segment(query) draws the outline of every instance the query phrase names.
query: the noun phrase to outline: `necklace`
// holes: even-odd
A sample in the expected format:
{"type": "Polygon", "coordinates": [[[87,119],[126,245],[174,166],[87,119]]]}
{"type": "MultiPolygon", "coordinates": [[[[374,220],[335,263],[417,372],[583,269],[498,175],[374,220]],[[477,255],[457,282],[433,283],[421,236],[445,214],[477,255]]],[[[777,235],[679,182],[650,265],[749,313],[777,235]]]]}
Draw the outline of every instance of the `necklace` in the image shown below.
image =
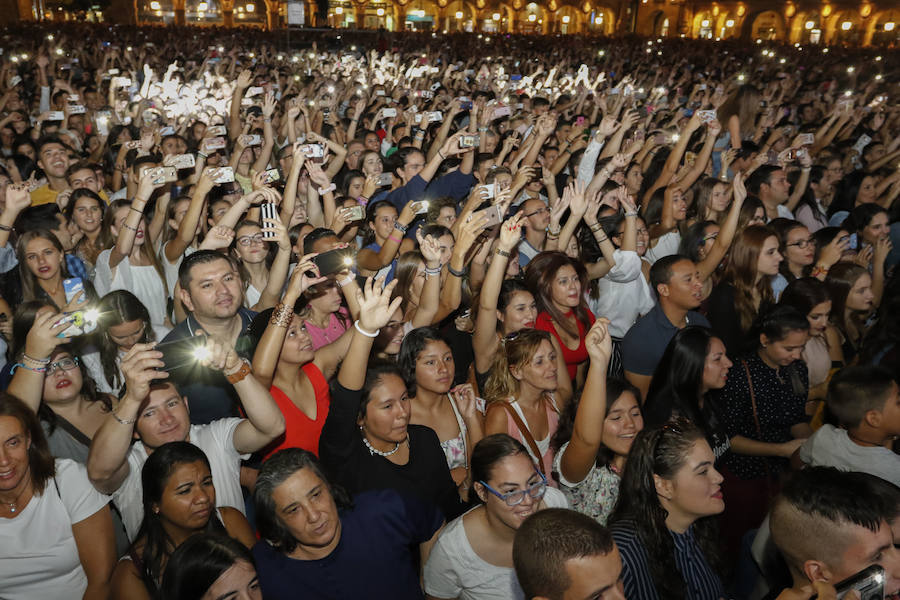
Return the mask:
{"type": "Polygon", "coordinates": [[[394,449],[386,452],[381,451],[373,447],[363,433],[362,439],[365,445],[369,451],[371,455],[378,455],[384,457],[388,457],[396,453],[400,448],[402,442],[397,442],[394,449]]]}
{"type": "MultiPolygon", "coordinates": [[[[25,492],[28,488],[28,484],[26,481],[26,484],[13,501],[9,502],[3,501],[3,503],[7,505],[10,513],[15,514],[18,510],[18,503],[21,498],[25,492]]],[[[27,472],[25,476],[28,476],[27,472]]]]}

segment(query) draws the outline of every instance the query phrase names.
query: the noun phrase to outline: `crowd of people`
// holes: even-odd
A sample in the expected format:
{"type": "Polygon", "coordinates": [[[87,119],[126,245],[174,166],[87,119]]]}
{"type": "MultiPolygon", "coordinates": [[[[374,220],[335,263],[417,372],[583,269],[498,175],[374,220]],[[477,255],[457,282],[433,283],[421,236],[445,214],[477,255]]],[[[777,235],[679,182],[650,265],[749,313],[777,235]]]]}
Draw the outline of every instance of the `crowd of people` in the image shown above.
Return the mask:
{"type": "Polygon", "coordinates": [[[283,598],[736,600],[834,598],[896,598],[900,592],[900,459],[893,449],[900,425],[900,54],[889,50],[667,39],[313,32],[298,36],[242,30],[71,25],[20,25],[0,33],[0,352],[0,597],[10,599],[279,599],[283,598]]]}

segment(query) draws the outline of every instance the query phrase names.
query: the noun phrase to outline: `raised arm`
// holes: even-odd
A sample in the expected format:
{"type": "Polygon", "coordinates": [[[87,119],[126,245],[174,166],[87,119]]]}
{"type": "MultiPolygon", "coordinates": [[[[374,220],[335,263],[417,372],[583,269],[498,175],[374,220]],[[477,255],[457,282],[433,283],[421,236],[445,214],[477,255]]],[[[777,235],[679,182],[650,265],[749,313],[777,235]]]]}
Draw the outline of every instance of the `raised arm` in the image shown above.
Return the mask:
{"type": "Polygon", "coordinates": [[[273,93],[269,92],[265,97],[262,109],[264,125],[263,142],[259,156],[253,164],[251,169],[255,172],[260,172],[265,170],[269,163],[274,145],[274,133],[272,123],[272,118],[275,108],[275,101],[273,93]]]}
{"type": "Polygon", "coordinates": [[[582,482],[595,464],[598,450],[602,443],[603,424],[607,411],[606,384],[607,371],[612,352],[612,341],[608,331],[609,320],[603,318],[598,318],[586,336],[585,342],[590,358],[590,362],[580,403],[577,410],[571,439],[560,463],[562,475],[570,482],[582,482]]]}
{"type": "Polygon", "coordinates": [[[733,181],[733,200],[728,212],[714,243],[708,254],[697,266],[701,279],[705,280],[711,276],[718,267],[731,245],[737,230],[739,214],[744,201],[747,196],[743,174],[737,172],[733,181]]]}
{"type": "Polygon", "coordinates": [[[497,309],[499,296],[511,254],[520,241],[523,215],[520,213],[505,221],[501,227],[499,241],[481,289],[473,339],[476,373],[487,373],[493,364],[493,353],[497,348],[497,309]]]}
{"type": "Polygon", "coordinates": [[[448,276],[442,288],[437,314],[432,319],[432,323],[436,323],[448,316],[459,307],[462,296],[462,279],[466,266],[466,257],[477,237],[484,228],[487,216],[477,216],[462,224],[458,238],[455,243],[450,261],[447,266],[448,276]]]}
{"type": "Polygon", "coordinates": [[[115,269],[122,260],[131,253],[134,243],[135,235],[143,215],[143,210],[152,193],[161,184],[154,184],[152,171],[147,170],[140,181],[137,193],[131,205],[117,236],[116,242],[110,253],[109,264],[110,270],[115,269]]]}
{"type": "Polygon", "coordinates": [[[253,76],[251,70],[245,69],[239,75],[236,81],[231,101],[229,116],[228,138],[233,141],[239,134],[242,130],[240,112],[241,102],[246,90],[252,81],[253,76]]]}
{"type": "Polygon", "coordinates": [[[285,227],[276,215],[276,219],[263,219],[262,234],[273,233],[274,237],[266,238],[266,241],[276,243],[278,248],[275,258],[270,268],[266,285],[257,303],[252,309],[258,312],[273,307],[280,299],[289,268],[291,253],[291,244],[285,227]]]}
{"type": "Polygon", "coordinates": [[[17,365],[8,387],[7,392],[23,401],[36,414],[42,401],[44,379],[50,358],[59,344],[67,343],[70,339],[56,337],[69,327],[69,323],[56,324],[63,318],[64,314],[59,314],[54,310],[43,310],[35,315],[34,322],[26,337],[23,357],[13,357],[17,365]]]}
{"type": "Polygon", "coordinates": [[[149,394],[152,381],[167,379],[170,373],[156,369],[165,366],[162,360],[162,353],[154,349],[155,344],[135,344],[126,354],[120,363],[125,382],[125,394],[114,411],[108,415],[92,439],[87,464],[88,475],[95,488],[102,493],[111,494],[120,487],[129,474],[127,456],[134,437],[135,423],[140,418],[139,411],[149,394]]]}
{"type": "Polygon", "coordinates": [[[301,294],[312,285],[326,280],[318,275],[318,269],[311,260],[317,254],[310,254],[301,258],[294,271],[281,302],[275,308],[269,322],[258,344],[253,357],[252,368],[254,376],[265,386],[270,387],[281,350],[293,313],[294,307],[301,294]]]}
{"type": "Polygon", "coordinates": [[[176,236],[166,244],[164,249],[165,257],[171,264],[177,261],[195,238],[197,228],[200,223],[207,196],[214,185],[214,179],[219,172],[218,169],[206,169],[194,189],[188,209],[181,221],[176,236]]]}
{"type": "Polygon", "coordinates": [[[392,292],[398,281],[393,281],[383,288],[381,277],[373,283],[372,278],[368,278],[362,290],[357,290],[357,297],[360,308],[360,316],[358,327],[354,327],[348,351],[337,376],[339,384],[349,390],[361,390],[364,384],[371,347],[381,327],[385,326],[402,301],[401,296],[391,300],[392,292]]]}

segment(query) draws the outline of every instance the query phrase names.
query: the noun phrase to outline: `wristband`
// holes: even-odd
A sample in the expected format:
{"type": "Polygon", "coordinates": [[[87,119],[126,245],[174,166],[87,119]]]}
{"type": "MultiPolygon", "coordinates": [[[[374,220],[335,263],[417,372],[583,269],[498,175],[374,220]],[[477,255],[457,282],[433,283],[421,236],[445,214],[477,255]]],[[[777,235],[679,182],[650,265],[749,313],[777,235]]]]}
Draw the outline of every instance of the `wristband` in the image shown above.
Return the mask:
{"type": "Polygon", "coordinates": [[[23,359],[44,365],[46,365],[50,363],[50,358],[38,359],[31,357],[28,355],[23,353],[23,359]]]}
{"type": "Polygon", "coordinates": [[[318,188],[318,194],[321,196],[333,191],[336,190],[336,185],[332,182],[328,187],[324,188],[318,188]]]}
{"type": "Polygon", "coordinates": [[[399,222],[400,221],[395,221],[394,226],[395,229],[405,234],[407,232],[408,226],[409,225],[404,225],[399,222]]]}
{"type": "Polygon", "coordinates": [[[442,158],[440,159],[445,160],[446,158],[446,156],[442,153],[440,149],[437,152],[437,154],[442,158]]]}
{"type": "Polygon", "coordinates": [[[510,252],[500,249],[502,248],[497,248],[495,251],[496,254],[508,258],[510,257],[510,252]]]}
{"type": "Polygon", "coordinates": [[[12,232],[13,230],[13,228],[9,226],[0,224],[0,231],[12,232]]]}
{"type": "Polygon", "coordinates": [[[354,281],[354,278],[350,275],[349,275],[343,279],[338,280],[337,282],[338,286],[342,288],[350,284],[354,281]]]}
{"type": "Polygon", "coordinates": [[[204,160],[208,158],[208,154],[203,153],[202,151],[198,151],[197,154],[200,158],[204,159],[204,160]]]}
{"type": "Polygon", "coordinates": [[[138,232],[138,228],[134,227],[131,226],[126,223],[123,223],[123,227],[134,232],[138,232]]]}
{"type": "Polygon", "coordinates": [[[113,417],[119,424],[126,425],[132,425],[137,421],[137,417],[131,419],[127,419],[123,420],[117,415],[115,411],[111,411],[110,413],[113,417]]]}
{"type": "Polygon", "coordinates": [[[241,359],[241,365],[236,371],[230,374],[225,374],[227,381],[233,385],[245,379],[251,372],[250,362],[245,359],[241,359]]]}
{"type": "Polygon", "coordinates": [[[388,239],[397,243],[398,245],[402,243],[402,239],[399,239],[392,234],[388,236],[388,239]]]}
{"type": "Polygon", "coordinates": [[[137,212],[142,215],[143,215],[143,211],[138,209],[133,206],[129,206],[129,210],[131,210],[137,212]]]}
{"type": "Polygon", "coordinates": [[[460,271],[456,270],[452,266],[448,264],[447,267],[450,274],[457,277],[461,278],[465,277],[466,274],[464,270],[460,271]]]}
{"type": "Polygon", "coordinates": [[[374,333],[368,332],[361,328],[358,318],[354,323],[354,327],[358,332],[367,337],[371,338],[375,338],[380,334],[380,329],[375,331],[374,333]]]}
{"type": "Polygon", "coordinates": [[[16,369],[20,367],[24,368],[33,372],[40,373],[45,373],[48,369],[45,367],[32,367],[23,363],[15,363],[10,370],[10,375],[14,374],[16,369]]]}
{"type": "Polygon", "coordinates": [[[441,268],[439,267],[434,268],[430,268],[426,266],[424,270],[425,275],[427,276],[431,276],[440,275],[441,271],[441,268]]]}
{"type": "Polygon", "coordinates": [[[626,212],[624,216],[627,218],[630,217],[636,217],[640,214],[636,211],[632,212],[626,212]]]}
{"type": "Polygon", "coordinates": [[[595,223],[591,225],[588,226],[591,231],[596,233],[602,229],[602,225],[599,223],[595,223]]]}

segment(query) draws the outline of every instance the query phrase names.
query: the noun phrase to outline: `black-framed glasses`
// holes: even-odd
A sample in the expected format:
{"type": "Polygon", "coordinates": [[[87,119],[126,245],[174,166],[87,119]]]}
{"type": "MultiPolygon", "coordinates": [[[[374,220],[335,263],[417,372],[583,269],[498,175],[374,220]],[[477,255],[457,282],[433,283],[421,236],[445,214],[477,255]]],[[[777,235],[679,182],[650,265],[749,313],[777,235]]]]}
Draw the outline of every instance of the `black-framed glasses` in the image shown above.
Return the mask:
{"type": "Polygon", "coordinates": [[[815,246],[818,244],[814,238],[808,238],[810,239],[805,239],[792,243],[787,244],[786,247],[791,247],[795,246],[800,249],[804,249],[810,246],[815,246]]]}
{"type": "Polygon", "coordinates": [[[541,214],[545,212],[549,213],[550,209],[549,208],[545,206],[530,213],[528,213],[524,215],[526,218],[541,214]]]}
{"type": "Polygon", "coordinates": [[[545,476],[538,471],[535,472],[541,477],[541,481],[531,485],[524,489],[505,493],[501,493],[495,490],[484,481],[479,481],[488,491],[502,500],[509,506],[516,506],[520,504],[525,500],[526,496],[530,496],[533,500],[540,500],[545,495],[548,483],[545,476]]]}
{"type": "Polygon", "coordinates": [[[57,370],[70,371],[76,368],[79,363],[78,357],[67,357],[58,361],[50,363],[47,367],[46,374],[48,376],[54,374],[57,370]]]}

